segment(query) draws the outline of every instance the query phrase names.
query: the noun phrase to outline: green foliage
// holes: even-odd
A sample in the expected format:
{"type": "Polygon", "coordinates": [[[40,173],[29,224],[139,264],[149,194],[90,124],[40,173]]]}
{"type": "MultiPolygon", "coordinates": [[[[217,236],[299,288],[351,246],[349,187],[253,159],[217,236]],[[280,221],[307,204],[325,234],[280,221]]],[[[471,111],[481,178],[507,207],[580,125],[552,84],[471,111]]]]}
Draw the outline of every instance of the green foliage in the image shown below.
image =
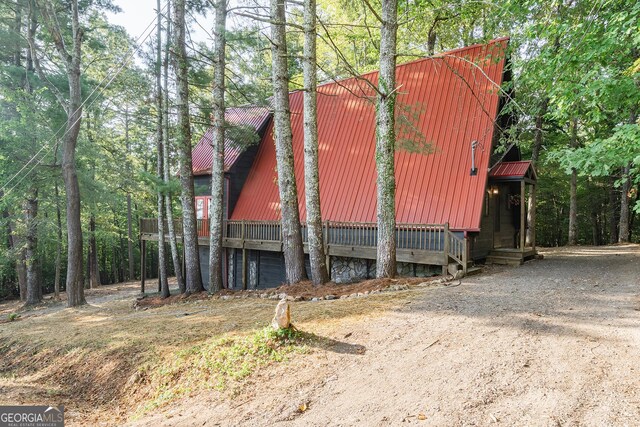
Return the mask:
{"type": "Polygon", "coordinates": [[[170,360],[160,360],[156,366],[144,366],[141,370],[141,374],[152,386],[153,391],[150,402],[143,408],[143,413],[188,393],[208,389],[226,390],[235,383],[243,381],[258,369],[269,364],[286,361],[289,355],[307,351],[308,336],[291,328],[276,331],[268,326],[247,336],[241,337],[230,336],[213,340],[184,349],[171,356],[170,360]]]}

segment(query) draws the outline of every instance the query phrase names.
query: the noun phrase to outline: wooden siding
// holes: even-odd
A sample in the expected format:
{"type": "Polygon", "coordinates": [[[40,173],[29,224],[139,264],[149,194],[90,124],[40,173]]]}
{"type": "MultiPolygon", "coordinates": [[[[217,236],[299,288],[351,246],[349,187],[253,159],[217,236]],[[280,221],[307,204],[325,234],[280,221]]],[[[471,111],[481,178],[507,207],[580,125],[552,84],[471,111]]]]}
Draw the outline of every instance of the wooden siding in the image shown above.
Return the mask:
{"type": "MultiPolygon", "coordinates": [[[[258,150],[258,145],[257,144],[247,148],[237,159],[229,171],[228,176],[228,197],[225,197],[229,205],[228,212],[230,217],[236,205],[242,189],[245,183],[258,150]]],[[[262,137],[262,130],[260,136],[262,137]]]]}

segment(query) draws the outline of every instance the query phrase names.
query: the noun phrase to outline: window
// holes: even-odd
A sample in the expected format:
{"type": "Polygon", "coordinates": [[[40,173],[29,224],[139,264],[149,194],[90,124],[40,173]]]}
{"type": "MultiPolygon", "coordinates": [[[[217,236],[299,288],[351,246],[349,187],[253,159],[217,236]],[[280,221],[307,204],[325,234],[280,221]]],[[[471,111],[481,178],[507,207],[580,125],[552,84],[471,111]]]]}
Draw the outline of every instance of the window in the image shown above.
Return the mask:
{"type": "Polygon", "coordinates": [[[197,198],[196,201],[196,218],[199,219],[203,219],[204,217],[204,202],[203,198],[197,198]]]}

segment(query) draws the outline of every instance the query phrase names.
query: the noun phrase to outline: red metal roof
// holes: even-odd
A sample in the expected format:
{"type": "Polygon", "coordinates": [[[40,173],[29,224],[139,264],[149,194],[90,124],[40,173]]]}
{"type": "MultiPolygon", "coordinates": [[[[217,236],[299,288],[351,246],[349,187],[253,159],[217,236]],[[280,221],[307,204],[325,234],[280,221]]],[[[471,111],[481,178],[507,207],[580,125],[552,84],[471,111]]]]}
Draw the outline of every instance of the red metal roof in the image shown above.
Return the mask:
{"type": "MultiPolygon", "coordinates": [[[[225,120],[232,125],[241,125],[253,127],[257,132],[263,127],[270,116],[269,108],[252,106],[246,107],[236,107],[227,109],[225,113],[225,120]]],[[[192,166],[194,175],[206,175],[211,173],[212,159],[212,129],[209,128],[192,151],[192,166]]],[[[228,171],[244,150],[231,140],[227,138],[225,141],[225,171],[228,171]]]]}
{"type": "MultiPolygon", "coordinates": [[[[398,95],[397,100],[398,116],[405,116],[411,124],[404,127],[398,138],[431,145],[431,152],[397,150],[395,157],[396,179],[396,213],[398,223],[449,223],[453,230],[479,230],[491,151],[491,147],[499,99],[498,85],[502,83],[507,38],[502,38],[488,44],[468,47],[397,66],[398,95]],[[471,143],[475,139],[482,145],[476,151],[477,176],[471,176],[471,143]]],[[[319,165],[322,220],[358,222],[376,222],[375,123],[375,93],[363,79],[377,85],[377,71],[360,77],[323,85],[318,88],[319,165]]],[[[272,123],[270,122],[231,218],[235,220],[276,220],[280,217],[272,123]]],[[[290,93],[295,169],[301,218],[306,219],[303,170],[303,92],[290,93]]]]}
{"type": "Polygon", "coordinates": [[[527,174],[531,166],[531,161],[515,161],[511,162],[502,162],[498,164],[491,170],[490,174],[490,178],[524,178],[527,174]]]}

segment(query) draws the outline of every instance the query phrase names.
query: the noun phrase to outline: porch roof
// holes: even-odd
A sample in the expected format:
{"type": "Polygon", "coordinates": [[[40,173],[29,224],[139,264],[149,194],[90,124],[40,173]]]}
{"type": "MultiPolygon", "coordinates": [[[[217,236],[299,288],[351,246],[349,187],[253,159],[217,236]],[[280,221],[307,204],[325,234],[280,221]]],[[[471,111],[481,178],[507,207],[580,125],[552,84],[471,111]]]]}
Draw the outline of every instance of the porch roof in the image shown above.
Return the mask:
{"type": "Polygon", "coordinates": [[[524,180],[531,183],[535,183],[537,179],[537,176],[531,161],[513,161],[511,162],[501,162],[494,166],[490,172],[489,177],[491,181],[519,181],[524,180]]]}

